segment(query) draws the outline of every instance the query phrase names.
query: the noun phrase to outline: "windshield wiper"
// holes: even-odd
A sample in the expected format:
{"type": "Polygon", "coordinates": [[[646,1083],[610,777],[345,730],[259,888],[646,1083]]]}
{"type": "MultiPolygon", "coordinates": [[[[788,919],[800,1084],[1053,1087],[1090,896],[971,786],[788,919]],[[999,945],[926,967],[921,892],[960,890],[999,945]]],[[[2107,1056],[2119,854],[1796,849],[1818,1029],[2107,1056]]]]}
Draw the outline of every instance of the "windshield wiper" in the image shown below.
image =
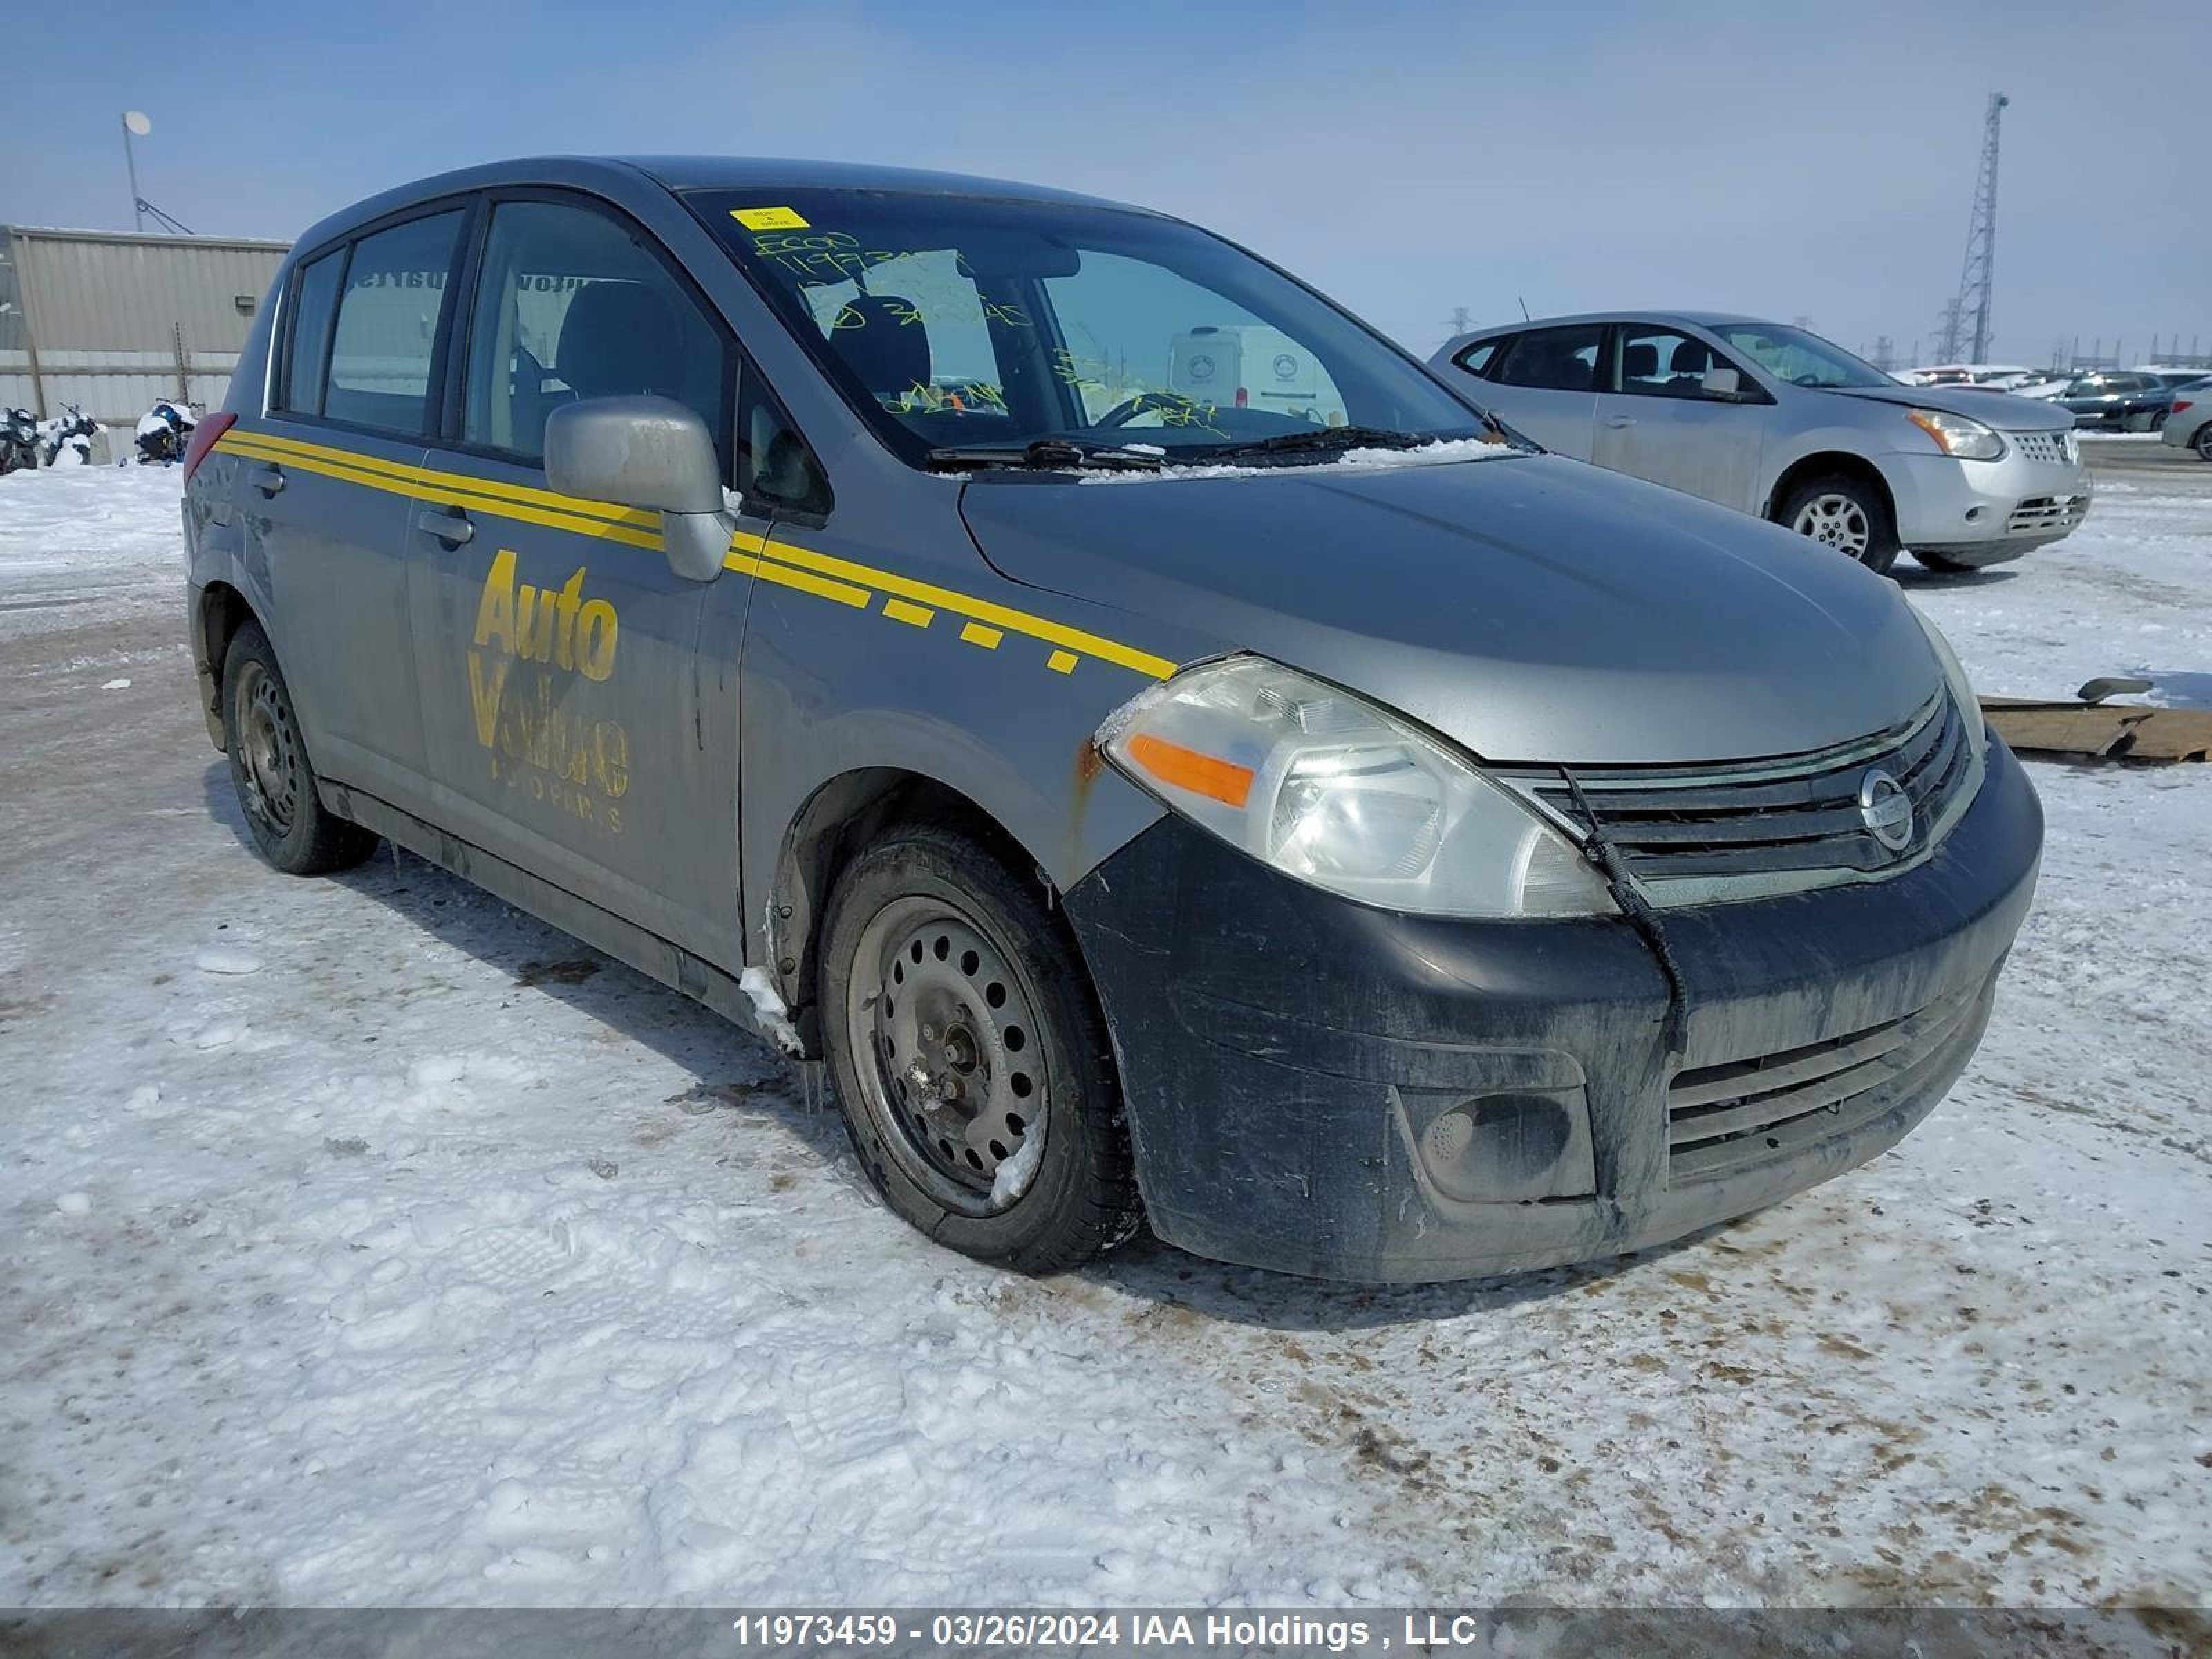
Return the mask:
{"type": "Polygon", "coordinates": [[[1164,462],[1163,455],[1117,446],[1062,438],[1040,438],[1022,445],[944,447],[931,449],[924,458],[933,469],[955,470],[992,466],[1045,470],[1079,469],[1159,471],[1164,462]]]}
{"type": "Polygon", "coordinates": [[[1207,460],[1365,448],[1413,449],[1425,447],[1436,441],[1428,436],[1388,428],[1353,425],[1302,429],[1242,443],[1207,448],[1203,453],[1207,460]]]}

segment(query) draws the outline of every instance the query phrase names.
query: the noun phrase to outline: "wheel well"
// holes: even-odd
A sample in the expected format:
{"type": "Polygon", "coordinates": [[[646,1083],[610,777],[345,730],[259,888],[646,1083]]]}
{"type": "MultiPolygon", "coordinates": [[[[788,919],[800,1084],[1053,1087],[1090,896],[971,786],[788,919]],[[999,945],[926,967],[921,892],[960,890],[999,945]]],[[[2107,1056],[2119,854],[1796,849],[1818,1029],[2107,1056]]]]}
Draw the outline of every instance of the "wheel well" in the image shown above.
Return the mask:
{"type": "Polygon", "coordinates": [[[963,830],[1000,854],[1013,871],[1036,870],[1036,862],[991,815],[967,796],[930,777],[897,769],[872,768],[845,774],[822,786],[808,800],[786,834],[766,921],[775,976],[809,1056],[819,1056],[819,1024],[815,997],[823,921],[836,882],[850,860],[892,823],[938,823],[963,830]]]}
{"type": "Polygon", "coordinates": [[[226,655],[239,629],[248,621],[258,621],[242,592],[224,582],[210,582],[204,592],[199,617],[201,657],[208,670],[203,688],[208,698],[210,716],[219,716],[220,689],[226,655]]]}
{"type": "Polygon", "coordinates": [[[1796,489],[1811,478],[1834,474],[1867,484],[1874,490],[1888,516],[1893,533],[1897,523],[1895,501],[1879,469],[1861,457],[1843,452],[1824,452],[1803,458],[1789,467],[1777,481],[1762,515],[1779,523],[1784,505],[1796,489]]]}

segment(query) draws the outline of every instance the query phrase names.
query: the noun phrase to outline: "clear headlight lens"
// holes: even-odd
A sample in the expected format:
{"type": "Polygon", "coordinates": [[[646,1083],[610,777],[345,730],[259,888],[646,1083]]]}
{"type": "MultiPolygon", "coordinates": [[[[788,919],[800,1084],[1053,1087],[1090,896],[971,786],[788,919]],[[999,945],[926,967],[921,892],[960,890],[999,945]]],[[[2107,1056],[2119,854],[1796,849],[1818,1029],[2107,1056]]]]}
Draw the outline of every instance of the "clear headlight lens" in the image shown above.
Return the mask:
{"type": "Polygon", "coordinates": [[[1285,874],[1348,898],[1399,911],[1462,917],[1509,918],[1611,914],[1616,909],[1606,884],[1574,844],[1509,791],[1483,776],[1468,758],[1368,701],[1260,658],[1239,657],[1198,667],[1140,694],[1101,726],[1097,744],[1123,772],[1185,817],[1285,874]]]}
{"type": "Polygon", "coordinates": [[[1926,433],[1943,453],[1958,459],[1988,460],[1998,459],[2006,452],[2003,441],[1995,429],[1981,422],[1966,416],[1939,410],[1914,409],[1907,410],[1907,418],[1926,433]]]}
{"type": "Polygon", "coordinates": [[[1986,722],[1972,685],[1957,655],[1939,628],[1920,610],[1907,601],[1908,607],[1921,628],[1945,676],[1946,682],[1966,728],[1971,752],[1978,759],[1985,754],[1988,738],[1986,722]]]}

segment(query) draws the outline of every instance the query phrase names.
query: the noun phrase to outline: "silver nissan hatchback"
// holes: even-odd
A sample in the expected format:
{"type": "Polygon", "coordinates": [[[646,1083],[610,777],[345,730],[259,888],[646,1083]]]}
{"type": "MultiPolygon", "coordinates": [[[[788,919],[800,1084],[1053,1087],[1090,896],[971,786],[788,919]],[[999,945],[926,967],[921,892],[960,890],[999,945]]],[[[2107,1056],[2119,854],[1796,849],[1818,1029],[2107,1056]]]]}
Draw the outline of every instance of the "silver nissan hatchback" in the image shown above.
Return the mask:
{"type": "Polygon", "coordinates": [[[2039,808],[1941,637],[1885,580],[1778,527],[1534,449],[1356,319],[1257,256],[1170,216],[1044,189],[890,170],[742,160],[561,160],[488,166],[389,192],[313,227],[287,260],[222,410],[201,422],[187,461],[188,626],[207,720],[260,851],[287,872],[337,870],[390,838],[826,1066],[860,1162],[890,1206],[940,1243],[1032,1272],[1068,1267],[1149,1226],[1200,1255],[1315,1275],[1379,1281],[1480,1275],[1626,1252],[1768,1204],[1890,1147],[1934,1107],[1972,1054],[2036,877],[2039,808]]]}

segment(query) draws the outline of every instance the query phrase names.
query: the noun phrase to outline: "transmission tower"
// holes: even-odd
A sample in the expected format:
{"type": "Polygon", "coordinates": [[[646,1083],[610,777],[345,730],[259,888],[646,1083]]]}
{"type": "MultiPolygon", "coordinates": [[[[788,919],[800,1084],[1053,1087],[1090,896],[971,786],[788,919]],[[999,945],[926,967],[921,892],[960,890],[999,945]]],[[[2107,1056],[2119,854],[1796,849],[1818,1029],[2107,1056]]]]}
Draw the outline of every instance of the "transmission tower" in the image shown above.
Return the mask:
{"type": "Polygon", "coordinates": [[[1945,306],[1939,360],[1947,362],[1986,362],[1990,346],[2001,117],[2009,100],[2004,94],[1993,92],[1989,100],[1974,200],[1957,299],[1945,306]]]}

